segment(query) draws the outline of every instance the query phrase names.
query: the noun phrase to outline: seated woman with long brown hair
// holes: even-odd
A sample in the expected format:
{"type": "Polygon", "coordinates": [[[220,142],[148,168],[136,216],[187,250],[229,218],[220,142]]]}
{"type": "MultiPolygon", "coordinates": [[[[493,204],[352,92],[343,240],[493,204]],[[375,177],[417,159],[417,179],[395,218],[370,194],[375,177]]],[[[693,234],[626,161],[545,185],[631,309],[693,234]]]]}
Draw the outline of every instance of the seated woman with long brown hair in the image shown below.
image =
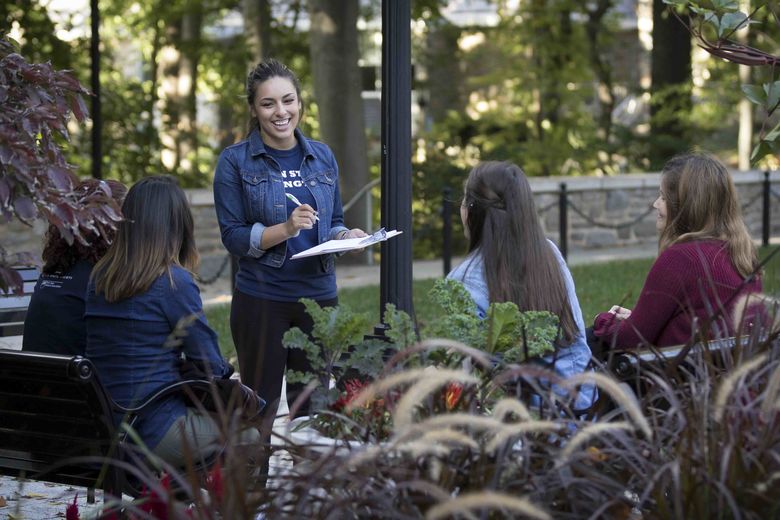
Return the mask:
{"type": "MultiPolygon", "coordinates": [[[[221,355],[216,334],[209,326],[203,311],[199,290],[193,278],[199,259],[193,235],[193,218],[185,194],[172,177],[155,176],[142,179],[132,186],[122,207],[125,220],[120,223],[115,242],[95,267],[87,296],[86,314],[87,332],[87,356],[96,367],[101,380],[111,397],[122,406],[135,406],[154,391],[180,380],[180,366],[183,358],[197,363],[215,378],[228,377],[233,369],[221,355]]],[[[148,407],[134,426],[146,446],[159,457],[177,466],[184,465],[188,451],[198,457],[207,457],[220,449],[222,438],[218,422],[209,414],[188,406],[182,394],[173,394],[148,407]]],[[[260,436],[253,429],[255,441],[260,436]]]]}
{"type": "MultiPolygon", "coordinates": [[[[479,316],[483,319],[491,302],[514,302],[521,311],[549,311],[560,319],[560,335],[555,344],[555,353],[542,359],[563,378],[585,371],[591,359],[591,353],[585,338],[584,322],[570,271],[556,246],[545,237],[538,218],[531,188],[521,168],[509,162],[482,162],[471,171],[465,184],[461,215],[468,244],[468,256],[447,277],[463,282],[476,304],[479,316]]],[[[573,409],[584,410],[590,407],[595,396],[593,385],[583,385],[576,396],[573,409]]]]}
{"type": "Polygon", "coordinates": [[[734,335],[741,325],[747,325],[755,314],[736,307],[744,304],[746,295],[762,292],[762,284],[757,272],[757,254],[741,215],[737,193],[729,172],[719,160],[709,154],[696,152],[677,156],[668,161],[663,169],[659,196],[653,204],[658,213],[656,226],[659,232],[659,255],[651,268],[633,311],[617,306],[596,316],[592,333],[608,347],[631,348],[649,345],[660,347],[687,343],[704,331],[710,337],[726,337],[734,335]],[[745,317],[742,324],[734,322],[735,310],[745,317]]]}

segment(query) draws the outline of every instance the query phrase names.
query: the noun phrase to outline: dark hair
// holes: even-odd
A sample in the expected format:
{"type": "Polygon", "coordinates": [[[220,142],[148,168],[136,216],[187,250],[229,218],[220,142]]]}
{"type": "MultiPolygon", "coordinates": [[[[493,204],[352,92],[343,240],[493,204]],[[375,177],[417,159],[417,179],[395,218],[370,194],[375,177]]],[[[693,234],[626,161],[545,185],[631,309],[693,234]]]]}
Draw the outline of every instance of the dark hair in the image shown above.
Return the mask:
{"type": "Polygon", "coordinates": [[[199,258],[194,239],[192,214],[186,196],[172,176],[152,176],[140,180],[129,190],[123,206],[123,212],[126,220],[120,224],[115,241],[93,270],[96,292],[103,293],[107,301],[114,302],[145,292],[160,275],[166,272],[171,276],[170,267],[175,264],[194,272],[197,268],[199,258]]]}
{"type": "MultiPolygon", "coordinates": [[[[287,79],[293,84],[300,104],[299,120],[303,118],[304,112],[303,104],[301,98],[301,90],[300,83],[296,75],[284,64],[272,58],[261,62],[249,73],[246,83],[246,89],[247,101],[250,109],[253,107],[258,87],[266,81],[275,77],[279,77],[287,79]]],[[[259,126],[257,119],[253,114],[248,127],[250,132],[259,126]]]]}
{"type": "Polygon", "coordinates": [[[692,152],[675,156],[666,163],[662,171],[661,192],[666,204],[667,216],[665,226],[659,237],[659,250],[663,250],[676,243],[695,240],[714,239],[725,241],[728,245],[729,255],[737,271],[743,276],[750,275],[757,265],[757,254],[742,217],[737,192],[727,168],[714,156],[701,152],[692,152]]]}
{"type": "Polygon", "coordinates": [[[478,250],[483,257],[490,302],[514,302],[521,311],[548,311],[559,316],[563,343],[570,344],[577,333],[577,327],[569,301],[563,274],[551,246],[545,237],[537,216],[535,204],[530,186],[521,168],[509,162],[483,162],[476,166],[470,173],[465,185],[463,203],[468,211],[466,221],[470,253],[478,250]]]}
{"type": "MultiPolygon", "coordinates": [[[[85,237],[87,244],[75,239],[69,245],[57,226],[50,224],[45,235],[45,242],[42,254],[44,264],[42,270],[44,274],[67,273],[79,260],[86,260],[94,264],[103,256],[114,239],[116,231],[116,224],[103,224],[99,219],[94,219],[91,223],[93,231],[85,237]]],[[[90,178],[82,181],[75,187],[74,192],[82,204],[100,204],[111,207],[111,211],[118,211],[127,192],[126,186],[119,181],[111,180],[103,181],[90,178]]]]}

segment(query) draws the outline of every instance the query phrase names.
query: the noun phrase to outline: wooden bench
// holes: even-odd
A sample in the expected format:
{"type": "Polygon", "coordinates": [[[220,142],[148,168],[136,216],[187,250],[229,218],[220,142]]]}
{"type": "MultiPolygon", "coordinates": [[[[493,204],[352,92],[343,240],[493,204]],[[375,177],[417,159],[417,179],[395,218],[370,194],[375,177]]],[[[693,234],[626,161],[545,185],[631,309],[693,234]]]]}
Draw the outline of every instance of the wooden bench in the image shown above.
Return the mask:
{"type": "Polygon", "coordinates": [[[19,273],[22,278],[23,283],[22,294],[17,294],[0,291],[0,337],[17,336],[23,334],[24,322],[32,293],[33,293],[39,274],[38,268],[33,266],[24,266],[13,268],[19,273]]]}
{"type": "Polygon", "coordinates": [[[78,356],[74,357],[0,349],[0,474],[71,485],[88,487],[88,501],[94,502],[94,488],[103,489],[105,500],[110,496],[117,497],[128,490],[126,468],[138,460],[138,451],[129,441],[127,432],[118,430],[112,421],[112,413],[118,412],[124,415],[128,424],[132,425],[142,410],[152,403],[174,392],[181,392],[184,386],[206,390],[211,384],[207,381],[180,381],[156,391],[137,407],[124,408],[112,401],[99,381],[95,368],[88,359],[78,356]]]}

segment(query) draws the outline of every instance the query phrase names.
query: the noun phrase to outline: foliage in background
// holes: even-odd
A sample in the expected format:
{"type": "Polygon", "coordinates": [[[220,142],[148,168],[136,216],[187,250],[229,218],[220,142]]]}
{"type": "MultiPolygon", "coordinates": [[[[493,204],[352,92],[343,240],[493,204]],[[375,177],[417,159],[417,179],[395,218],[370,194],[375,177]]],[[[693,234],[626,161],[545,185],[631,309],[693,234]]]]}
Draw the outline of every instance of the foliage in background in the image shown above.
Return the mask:
{"type": "Polygon", "coordinates": [[[780,63],[780,51],[774,38],[763,38],[757,41],[765,47],[757,48],[735,41],[737,31],[753,24],[769,24],[774,25],[776,30],[780,23],[776,9],[772,2],[762,1],[754,2],[750,12],[741,12],[739,0],[717,0],[709,1],[685,0],[662,0],[677,12],[688,14],[688,22],[681,20],[687,26],[698,45],[712,55],[733,63],[761,69],[761,84],[742,84],[741,89],[745,97],[759,108],[763,116],[758,141],[751,154],[751,163],[756,163],[767,155],[780,153],[780,120],[777,116],[780,105],[780,85],[777,68],[780,63]]]}
{"type": "MultiPolygon", "coordinates": [[[[29,225],[36,219],[42,217],[57,228],[64,239],[71,244],[75,239],[87,246],[93,234],[100,234],[106,228],[115,229],[121,213],[107,186],[102,190],[81,199],[72,191],[78,181],[63,153],[62,144],[69,140],[68,122],[72,113],[78,122],[83,122],[88,115],[83,96],[90,94],[72,75],[64,71],[57,71],[49,64],[36,64],[27,62],[7,39],[1,38],[0,43],[0,104],[4,108],[0,113],[0,214],[4,223],[16,218],[29,225]]],[[[21,292],[21,277],[9,266],[34,263],[28,255],[10,253],[0,246],[0,290],[12,288],[21,292]]]]}

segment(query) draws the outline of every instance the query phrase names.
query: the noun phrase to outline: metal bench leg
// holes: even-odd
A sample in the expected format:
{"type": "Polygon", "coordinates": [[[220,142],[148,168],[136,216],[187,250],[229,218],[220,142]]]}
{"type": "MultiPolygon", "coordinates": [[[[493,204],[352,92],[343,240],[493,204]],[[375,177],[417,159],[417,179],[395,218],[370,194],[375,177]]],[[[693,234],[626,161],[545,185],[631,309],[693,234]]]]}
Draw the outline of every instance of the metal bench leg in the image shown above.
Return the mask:
{"type": "Polygon", "coordinates": [[[87,503],[90,504],[94,504],[95,502],[95,491],[94,487],[88,487],[87,490],[87,503]]]}

